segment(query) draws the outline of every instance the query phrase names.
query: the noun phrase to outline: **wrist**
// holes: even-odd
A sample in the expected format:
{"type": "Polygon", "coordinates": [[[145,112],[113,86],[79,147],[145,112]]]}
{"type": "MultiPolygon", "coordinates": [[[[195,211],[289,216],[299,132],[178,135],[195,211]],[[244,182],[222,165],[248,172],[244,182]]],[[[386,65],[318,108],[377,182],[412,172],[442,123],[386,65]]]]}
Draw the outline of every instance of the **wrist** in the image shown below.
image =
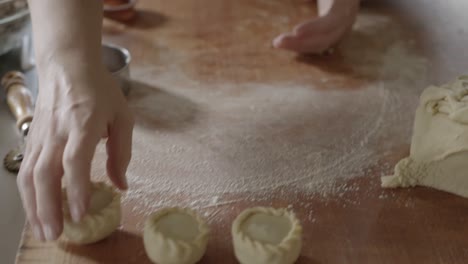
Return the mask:
{"type": "Polygon", "coordinates": [[[56,49],[52,52],[42,53],[41,55],[36,57],[36,65],[39,76],[46,77],[51,77],[51,75],[61,74],[81,76],[84,74],[95,73],[102,70],[103,66],[102,64],[100,51],[92,54],[87,53],[80,50],[70,50],[56,49]]]}
{"type": "Polygon", "coordinates": [[[101,58],[101,50],[87,50],[76,48],[51,47],[46,51],[36,51],[35,58],[36,56],[36,63],[39,68],[43,68],[46,67],[52,63],[58,62],[69,63],[74,63],[78,65],[85,64],[91,65],[95,65],[96,62],[100,62],[101,58]]]}

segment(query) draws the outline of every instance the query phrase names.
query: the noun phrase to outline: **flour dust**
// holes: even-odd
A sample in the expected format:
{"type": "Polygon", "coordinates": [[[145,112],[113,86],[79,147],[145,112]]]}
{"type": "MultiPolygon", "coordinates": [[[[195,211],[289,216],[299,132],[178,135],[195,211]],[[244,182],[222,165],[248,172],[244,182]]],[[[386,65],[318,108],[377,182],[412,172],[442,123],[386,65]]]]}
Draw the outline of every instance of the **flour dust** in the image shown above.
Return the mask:
{"type": "MultiPolygon", "coordinates": [[[[344,62],[351,66],[355,74],[366,80],[359,89],[349,90],[344,83],[330,90],[318,89],[317,85],[288,80],[271,83],[240,83],[207,84],[186,75],[176,62],[167,66],[170,71],[153,70],[149,65],[134,71],[133,78],[146,85],[135,87],[130,103],[136,114],[137,124],[134,131],[132,162],[128,171],[130,189],[124,197],[124,202],[132,204],[138,212],[150,212],[162,206],[187,206],[208,210],[211,219],[219,213],[218,207],[240,202],[263,202],[293,193],[319,197],[342,197],[344,193],[359,191],[359,186],[348,182],[354,178],[370,174],[368,170],[377,166],[379,171],[389,172],[394,164],[381,163],[382,157],[393,151],[395,146],[409,144],[413,114],[419,93],[425,86],[427,61],[416,53],[413,41],[400,35],[400,26],[385,16],[364,14],[359,17],[353,32],[340,48],[344,62]]],[[[95,174],[103,174],[105,150],[99,147],[96,156],[95,174]]],[[[310,219],[316,221],[311,213],[310,219]]],[[[333,80],[323,79],[327,83],[333,80]]]]}

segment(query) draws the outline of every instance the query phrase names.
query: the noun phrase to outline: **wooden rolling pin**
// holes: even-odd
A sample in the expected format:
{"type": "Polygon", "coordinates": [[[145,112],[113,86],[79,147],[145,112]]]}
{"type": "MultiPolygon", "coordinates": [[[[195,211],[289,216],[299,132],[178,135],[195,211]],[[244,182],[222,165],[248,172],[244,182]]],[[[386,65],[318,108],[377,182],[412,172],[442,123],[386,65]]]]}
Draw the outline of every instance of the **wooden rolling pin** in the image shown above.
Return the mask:
{"type": "Polygon", "coordinates": [[[7,103],[9,107],[17,122],[17,127],[23,136],[25,136],[28,134],[30,125],[33,118],[34,107],[33,102],[33,97],[30,90],[26,87],[25,80],[25,76],[21,72],[15,71],[10,71],[3,76],[1,83],[5,90],[7,103]]]}

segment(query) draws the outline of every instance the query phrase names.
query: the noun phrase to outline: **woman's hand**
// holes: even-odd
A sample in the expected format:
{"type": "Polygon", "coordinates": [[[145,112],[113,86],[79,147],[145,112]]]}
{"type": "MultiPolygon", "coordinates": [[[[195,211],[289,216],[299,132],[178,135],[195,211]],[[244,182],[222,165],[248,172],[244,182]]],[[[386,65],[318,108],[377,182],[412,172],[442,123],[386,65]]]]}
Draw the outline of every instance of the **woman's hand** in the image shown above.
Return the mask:
{"type": "Polygon", "coordinates": [[[296,26],[292,32],[284,33],[280,35],[273,40],[273,47],[280,48],[291,50],[300,53],[320,53],[325,51],[337,43],[351,28],[355,20],[359,7],[359,0],[318,0],[319,17],[305,22],[296,26]]]}
{"type": "Polygon", "coordinates": [[[107,137],[107,168],[109,177],[119,189],[127,189],[125,173],[131,157],[131,151],[133,120],[122,92],[113,78],[103,67],[100,59],[72,55],[67,51],[48,59],[47,63],[39,66],[39,93],[35,108],[34,118],[28,138],[24,159],[18,177],[18,185],[27,217],[37,239],[55,240],[62,233],[63,225],[61,187],[62,176],[65,177],[69,206],[73,220],[78,221],[83,217],[88,208],[90,193],[90,168],[96,146],[102,137],[107,137]]]}

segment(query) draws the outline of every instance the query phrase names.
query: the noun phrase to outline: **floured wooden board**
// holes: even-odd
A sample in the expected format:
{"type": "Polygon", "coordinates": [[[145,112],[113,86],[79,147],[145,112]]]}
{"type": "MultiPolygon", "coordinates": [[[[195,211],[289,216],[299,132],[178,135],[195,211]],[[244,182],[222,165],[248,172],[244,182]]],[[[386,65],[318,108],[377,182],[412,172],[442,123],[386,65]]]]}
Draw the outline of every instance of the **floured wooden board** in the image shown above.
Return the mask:
{"type": "MultiPolygon", "coordinates": [[[[413,115],[419,94],[427,84],[443,82],[468,69],[468,62],[463,43],[468,43],[464,27],[468,22],[463,12],[468,5],[454,0],[441,3],[422,1],[376,1],[361,13],[354,29],[334,55],[323,57],[301,57],[271,48],[271,39],[313,14],[312,3],[300,1],[243,0],[170,1],[140,0],[140,21],[127,26],[105,21],[105,40],[127,46],[133,54],[132,71],[133,87],[128,98],[137,120],[134,135],[133,160],[128,172],[130,191],[123,197],[124,217],[121,229],[103,242],[84,247],[36,242],[26,227],[16,263],[149,263],[143,248],[141,232],[146,215],[164,206],[189,206],[205,216],[213,230],[207,253],[201,263],[236,263],[232,250],[230,226],[236,215],[247,207],[261,205],[292,208],[304,224],[304,245],[299,263],[464,263],[468,253],[465,249],[468,242],[468,200],[444,193],[422,188],[407,190],[380,190],[380,176],[391,173],[395,163],[408,153],[413,115]]],[[[104,179],[105,150],[98,147],[93,172],[95,178],[104,179]]]]}

